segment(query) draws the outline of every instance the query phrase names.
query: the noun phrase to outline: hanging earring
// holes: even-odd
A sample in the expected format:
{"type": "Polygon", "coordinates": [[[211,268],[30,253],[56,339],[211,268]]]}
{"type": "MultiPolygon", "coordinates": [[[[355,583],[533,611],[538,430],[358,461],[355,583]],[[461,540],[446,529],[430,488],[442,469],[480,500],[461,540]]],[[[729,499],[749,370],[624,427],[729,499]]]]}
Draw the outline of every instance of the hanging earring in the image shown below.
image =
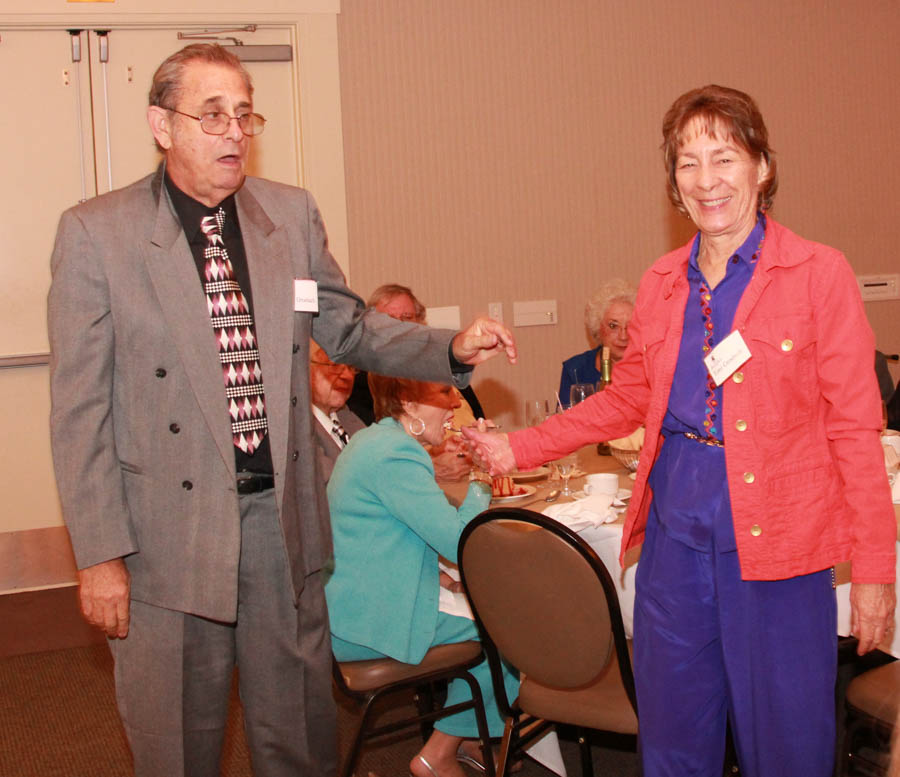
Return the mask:
{"type": "Polygon", "coordinates": [[[407,429],[413,436],[417,437],[421,436],[424,432],[426,427],[424,420],[418,417],[412,416],[413,420],[421,425],[417,431],[413,429],[413,423],[411,422],[407,424],[407,429]]]}

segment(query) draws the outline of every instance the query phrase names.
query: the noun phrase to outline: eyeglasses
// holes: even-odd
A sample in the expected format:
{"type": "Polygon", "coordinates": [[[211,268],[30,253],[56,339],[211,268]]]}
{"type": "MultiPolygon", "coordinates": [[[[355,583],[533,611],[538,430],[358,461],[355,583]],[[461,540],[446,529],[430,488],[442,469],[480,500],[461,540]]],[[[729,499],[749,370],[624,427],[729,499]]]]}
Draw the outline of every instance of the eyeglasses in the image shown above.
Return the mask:
{"type": "Polygon", "coordinates": [[[199,116],[192,115],[172,108],[167,108],[168,111],[199,121],[204,133],[212,135],[222,135],[227,132],[232,120],[236,120],[243,134],[250,136],[255,136],[263,133],[266,121],[262,115],[255,113],[244,113],[237,116],[232,116],[223,112],[209,112],[199,116]]]}
{"type": "Polygon", "coordinates": [[[321,366],[327,371],[334,374],[338,374],[343,370],[347,370],[354,375],[359,371],[354,367],[346,364],[338,364],[330,362],[325,362],[310,360],[310,364],[321,366]]]}

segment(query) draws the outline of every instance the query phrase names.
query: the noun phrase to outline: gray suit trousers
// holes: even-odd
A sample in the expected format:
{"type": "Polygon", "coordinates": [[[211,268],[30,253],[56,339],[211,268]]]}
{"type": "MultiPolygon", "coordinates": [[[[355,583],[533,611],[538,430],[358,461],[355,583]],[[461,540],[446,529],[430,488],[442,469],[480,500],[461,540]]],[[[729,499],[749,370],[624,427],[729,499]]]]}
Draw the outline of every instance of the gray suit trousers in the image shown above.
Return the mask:
{"type": "Polygon", "coordinates": [[[129,637],[112,641],[118,703],[135,761],[135,777],[218,777],[233,668],[237,662],[247,738],[255,777],[328,777],[336,771],[336,715],[331,693],[331,655],[329,630],[321,573],[310,575],[295,608],[273,490],[240,497],[241,531],[238,614],[236,623],[222,623],[133,601],[129,637]]]}

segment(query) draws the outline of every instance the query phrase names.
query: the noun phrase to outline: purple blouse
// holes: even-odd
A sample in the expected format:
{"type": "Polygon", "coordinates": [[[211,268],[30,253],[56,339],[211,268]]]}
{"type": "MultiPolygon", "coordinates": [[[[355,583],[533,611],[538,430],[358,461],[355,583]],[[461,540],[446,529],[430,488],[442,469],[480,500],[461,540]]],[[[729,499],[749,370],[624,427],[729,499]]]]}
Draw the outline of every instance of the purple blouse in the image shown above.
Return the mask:
{"type": "Polygon", "coordinates": [[[736,549],[725,467],[725,448],[712,446],[684,437],[685,433],[723,440],[721,428],[723,389],[712,382],[702,358],[729,334],[737,307],[755,268],[765,231],[765,217],[761,213],[753,230],[728,262],[725,277],[711,290],[698,265],[700,234],[692,245],[687,274],[690,289],[686,307],[678,359],[662,429],[666,441],[648,480],[654,495],[653,510],[666,533],[698,551],[729,551],[736,549]]]}

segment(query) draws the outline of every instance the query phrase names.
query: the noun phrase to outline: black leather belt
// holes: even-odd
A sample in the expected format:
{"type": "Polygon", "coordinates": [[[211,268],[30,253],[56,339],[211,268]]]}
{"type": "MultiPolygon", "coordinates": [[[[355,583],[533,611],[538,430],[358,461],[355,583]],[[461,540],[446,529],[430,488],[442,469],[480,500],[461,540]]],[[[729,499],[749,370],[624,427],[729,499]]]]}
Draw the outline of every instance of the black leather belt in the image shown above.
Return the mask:
{"type": "Polygon", "coordinates": [[[237,492],[242,495],[256,493],[273,488],[274,486],[274,476],[265,474],[246,472],[238,473],[237,482],[237,492]]]}

